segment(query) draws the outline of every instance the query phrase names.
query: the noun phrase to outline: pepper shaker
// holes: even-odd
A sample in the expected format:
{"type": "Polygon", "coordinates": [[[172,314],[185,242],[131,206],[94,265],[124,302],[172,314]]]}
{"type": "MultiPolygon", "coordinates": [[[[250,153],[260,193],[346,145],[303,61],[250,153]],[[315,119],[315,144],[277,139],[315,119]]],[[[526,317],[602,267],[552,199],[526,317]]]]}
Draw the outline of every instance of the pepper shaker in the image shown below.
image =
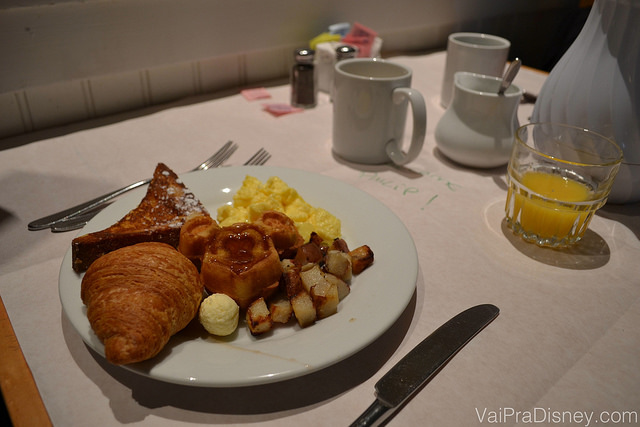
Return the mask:
{"type": "Polygon", "coordinates": [[[303,48],[295,51],[295,63],[292,69],[291,78],[291,105],[295,107],[306,108],[312,108],[316,106],[317,102],[317,89],[315,73],[314,60],[315,51],[313,49],[303,48]]]}

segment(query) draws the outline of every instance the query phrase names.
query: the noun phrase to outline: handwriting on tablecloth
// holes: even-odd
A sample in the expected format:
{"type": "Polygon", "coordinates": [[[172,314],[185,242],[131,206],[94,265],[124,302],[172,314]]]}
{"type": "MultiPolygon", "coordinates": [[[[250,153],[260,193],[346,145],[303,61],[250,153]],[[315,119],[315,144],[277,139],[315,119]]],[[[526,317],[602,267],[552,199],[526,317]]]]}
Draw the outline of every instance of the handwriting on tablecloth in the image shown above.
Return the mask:
{"type": "MultiPolygon", "coordinates": [[[[432,204],[438,197],[438,193],[432,188],[427,188],[409,185],[397,178],[384,176],[376,172],[362,172],[359,179],[377,183],[385,188],[389,189],[404,196],[415,197],[421,197],[426,201],[421,206],[421,210],[432,204]]],[[[455,192],[463,187],[437,174],[427,171],[422,172],[423,179],[427,179],[435,182],[440,185],[438,187],[447,192],[455,192]]],[[[423,183],[422,179],[420,182],[423,183]]]]}

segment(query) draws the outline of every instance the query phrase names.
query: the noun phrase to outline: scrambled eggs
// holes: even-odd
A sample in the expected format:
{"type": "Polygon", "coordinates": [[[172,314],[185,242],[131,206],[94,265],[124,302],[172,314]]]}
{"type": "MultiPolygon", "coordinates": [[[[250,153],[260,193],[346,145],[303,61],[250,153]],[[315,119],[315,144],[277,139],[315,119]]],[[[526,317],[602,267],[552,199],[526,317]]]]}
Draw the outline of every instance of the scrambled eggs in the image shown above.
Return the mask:
{"type": "Polygon", "coordinates": [[[269,178],[264,184],[257,178],[247,175],[242,186],[233,197],[233,203],[218,208],[217,221],[222,226],[226,226],[240,222],[252,222],[258,219],[264,211],[273,210],[282,212],[292,219],[303,238],[307,241],[314,230],[324,241],[331,241],[341,236],[341,224],[339,219],[324,209],[311,206],[300,196],[296,190],[290,187],[281,179],[275,176],[269,178]]]}

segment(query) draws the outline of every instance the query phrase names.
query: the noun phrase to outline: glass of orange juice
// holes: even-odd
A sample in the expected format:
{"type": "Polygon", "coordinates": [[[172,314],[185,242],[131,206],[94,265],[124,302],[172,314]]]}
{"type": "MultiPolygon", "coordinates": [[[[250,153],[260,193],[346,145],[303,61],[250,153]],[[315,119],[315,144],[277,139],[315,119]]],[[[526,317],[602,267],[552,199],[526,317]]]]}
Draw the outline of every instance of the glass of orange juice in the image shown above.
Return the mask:
{"type": "Polygon", "coordinates": [[[583,236],[596,210],[605,204],[622,158],[622,151],[613,140],[583,128],[553,123],[532,123],[520,127],[517,131],[508,167],[508,192],[505,209],[507,226],[525,240],[545,247],[564,247],[572,245],[583,236]]]}

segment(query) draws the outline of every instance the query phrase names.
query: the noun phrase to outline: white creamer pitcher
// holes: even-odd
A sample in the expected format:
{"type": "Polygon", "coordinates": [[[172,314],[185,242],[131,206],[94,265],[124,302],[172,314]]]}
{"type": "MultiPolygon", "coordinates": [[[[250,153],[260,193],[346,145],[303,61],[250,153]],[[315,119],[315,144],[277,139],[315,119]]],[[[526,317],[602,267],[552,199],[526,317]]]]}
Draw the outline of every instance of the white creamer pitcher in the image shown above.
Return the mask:
{"type": "Polygon", "coordinates": [[[511,85],[502,96],[498,94],[501,78],[466,72],[457,72],[454,77],[453,100],[436,126],[435,133],[436,144],[441,153],[450,159],[465,166],[481,168],[491,168],[508,164],[515,133],[519,125],[517,111],[523,91],[517,86],[511,85]]]}

